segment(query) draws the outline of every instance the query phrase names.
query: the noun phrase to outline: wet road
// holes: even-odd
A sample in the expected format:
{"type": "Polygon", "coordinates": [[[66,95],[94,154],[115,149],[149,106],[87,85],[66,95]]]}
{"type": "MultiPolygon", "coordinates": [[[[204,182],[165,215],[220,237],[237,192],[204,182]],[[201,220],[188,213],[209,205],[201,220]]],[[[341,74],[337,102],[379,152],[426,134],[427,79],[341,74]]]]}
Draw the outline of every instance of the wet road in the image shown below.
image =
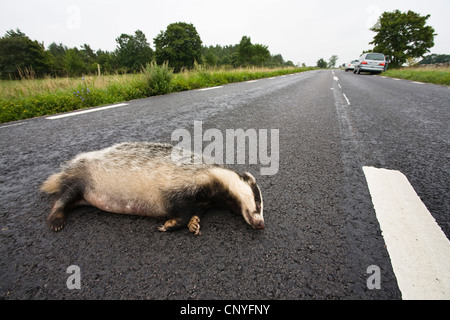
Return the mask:
{"type": "Polygon", "coordinates": [[[447,237],[450,233],[449,216],[448,128],[450,91],[447,87],[327,70],[318,70],[293,75],[228,85],[208,90],[197,90],[131,101],[118,107],[53,119],[37,118],[0,126],[0,298],[16,299],[400,299],[401,295],[374,209],[362,168],[372,166],[398,170],[404,173],[447,237]],[[213,127],[225,135],[227,129],[278,130],[279,163],[275,175],[260,175],[260,168],[267,166],[259,154],[256,165],[249,163],[230,165],[233,169],[252,172],[260,185],[264,200],[265,230],[254,230],[240,217],[225,211],[210,212],[202,221],[202,236],[194,236],[186,229],[170,233],[156,231],[162,221],[149,218],[111,214],[87,207],[77,209],[69,216],[68,225],[56,234],[45,225],[52,200],[39,192],[39,185],[63,163],[78,153],[98,149],[123,141],[146,141],[169,142],[175,129],[187,129],[194,135],[194,121],[201,121],[203,132],[213,127]],[[368,268],[374,264],[380,268],[381,289],[368,289],[368,268]],[[69,289],[67,267],[77,265],[80,276],[80,289],[69,289]]]}

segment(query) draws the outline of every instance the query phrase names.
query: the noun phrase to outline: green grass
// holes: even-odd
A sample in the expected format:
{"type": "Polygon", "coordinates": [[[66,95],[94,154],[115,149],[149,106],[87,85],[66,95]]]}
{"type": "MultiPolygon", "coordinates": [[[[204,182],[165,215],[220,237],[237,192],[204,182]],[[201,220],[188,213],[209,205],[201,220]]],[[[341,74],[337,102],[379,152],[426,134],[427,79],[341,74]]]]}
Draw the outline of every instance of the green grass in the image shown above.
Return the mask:
{"type": "Polygon", "coordinates": [[[88,76],[81,78],[52,78],[31,80],[9,81],[0,81],[0,123],[65,112],[91,107],[127,101],[161,94],[222,85],[230,83],[283,75],[311,70],[312,68],[295,68],[273,69],[264,68],[218,69],[205,69],[198,65],[194,70],[173,74],[166,65],[159,66],[150,63],[141,73],[128,75],[88,76]]]}
{"type": "Polygon", "coordinates": [[[385,76],[415,81],[445,85],[450,85],[450,68],[403,68],[401,69],[396,69],[388,70],[381,75],[385,76]]]}

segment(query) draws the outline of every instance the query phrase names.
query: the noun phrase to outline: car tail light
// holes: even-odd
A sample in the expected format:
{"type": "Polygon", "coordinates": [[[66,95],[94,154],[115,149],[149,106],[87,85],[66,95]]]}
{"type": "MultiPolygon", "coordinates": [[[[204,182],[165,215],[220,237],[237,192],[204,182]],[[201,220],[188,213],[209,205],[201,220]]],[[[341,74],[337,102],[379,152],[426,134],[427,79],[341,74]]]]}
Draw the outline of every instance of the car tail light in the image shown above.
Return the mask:
{"type": "Polygon", "coordinates": [[[385,63],[383,62],[378,65],[382,66],[385,66],[385,63]]]}
{"type": "Polygon", "coordinates": [[[361,64],[366,65],[368,64],[366,63],[368,62],[364,61],[362,62],[361,63],[361,64]]]}

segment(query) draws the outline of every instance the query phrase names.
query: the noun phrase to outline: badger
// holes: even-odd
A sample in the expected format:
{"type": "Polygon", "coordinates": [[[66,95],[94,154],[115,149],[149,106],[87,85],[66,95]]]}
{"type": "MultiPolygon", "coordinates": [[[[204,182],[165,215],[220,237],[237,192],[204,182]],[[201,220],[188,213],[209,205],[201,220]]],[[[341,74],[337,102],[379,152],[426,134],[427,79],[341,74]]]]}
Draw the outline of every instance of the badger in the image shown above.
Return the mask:
{"type": "Polygon", "coordinates": [[[202,161],[173,161],[172,153],[175,147],[170,144],[142,142],[124,142],[101,150],[82,153],[62,165],[59,172],[50,176],[41,186],[41,191],[56,196],[46,222],[53,231],[60,231],[65,225],[68,212],[77,206],[90,205],[106,212],[146,216],[166,219],[165,223],[157,229],[163,232],[170,231],[187,226],[190,231],[196,235],[200,234],[200,219],[207,211],[220,208],[225,208],[242,215],[245,221],[255,229],[264,229],[263,206],[262,195],[254,177],[248,172],[240,173],[205,159],[203,155],[191,153],[193,159],[202,159],[202,161]]]}

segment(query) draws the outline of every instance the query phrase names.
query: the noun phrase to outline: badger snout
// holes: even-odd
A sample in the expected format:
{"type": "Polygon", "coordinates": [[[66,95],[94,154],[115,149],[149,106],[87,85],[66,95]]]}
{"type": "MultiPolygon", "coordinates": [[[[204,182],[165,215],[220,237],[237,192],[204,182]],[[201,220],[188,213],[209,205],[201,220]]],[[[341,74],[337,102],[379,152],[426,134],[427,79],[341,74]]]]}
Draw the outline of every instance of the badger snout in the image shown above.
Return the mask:
{"type": "Polygon", "coordinates": [[[255,229],[264,229],[265,227],[264,221],[257,221],[251,226],[255,229]]]}

